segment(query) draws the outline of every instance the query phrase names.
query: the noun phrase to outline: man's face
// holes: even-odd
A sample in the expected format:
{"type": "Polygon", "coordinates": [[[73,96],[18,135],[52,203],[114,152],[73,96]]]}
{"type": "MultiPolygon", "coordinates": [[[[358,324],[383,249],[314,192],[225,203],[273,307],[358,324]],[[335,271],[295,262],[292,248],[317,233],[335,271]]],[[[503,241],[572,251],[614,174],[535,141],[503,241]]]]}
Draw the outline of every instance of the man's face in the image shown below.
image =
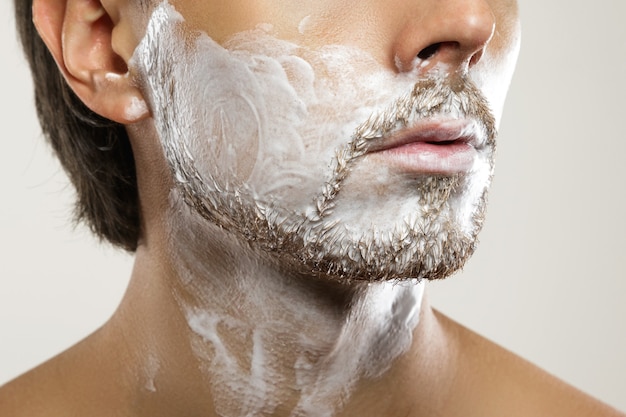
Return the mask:
{"type": "Polygon", "coordinates": [[[203,1],[183,0],[157,5],[131,64],[138,74],[149,98],[157,130],[177,185],[173,198],[180,196],[205,218],[248,240],[266,253],[305,272],[324,273],[347,279],[441,278],[459,269],[473,251],[483,217],[486,191],[492,174],[495,131],[517,51],[516,3],[512,0],[318,1],[303,2],[260,0],[253,2],[239,0],[203,1]]]}

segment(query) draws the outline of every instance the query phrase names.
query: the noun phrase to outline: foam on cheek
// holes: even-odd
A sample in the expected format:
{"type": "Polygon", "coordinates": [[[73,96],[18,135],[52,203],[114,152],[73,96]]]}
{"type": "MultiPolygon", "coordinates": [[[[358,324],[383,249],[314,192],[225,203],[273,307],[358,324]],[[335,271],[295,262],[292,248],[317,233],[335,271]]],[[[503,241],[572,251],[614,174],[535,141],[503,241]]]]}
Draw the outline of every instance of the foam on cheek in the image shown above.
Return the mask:
{"type": "Polygon", "coordinates": [[[328,166],[336,150],[349,141],[354,129],[376,110],[382,107],[399,94],[410,89],[416,79],[409,76],[399,77],[383,69],[370,55],[346,46],[330,46],[312,50],[273,37],[266,27],[236,34],[221,47],[205,34],[200,34],[191,49],[179,33],[181,18],[169,5],[157,9],[153,18],[154,44],[143,41],[135,55],[138,61],[156,54],[186,65],[175,65],[165,62],[166,69],[157,69],[153,62],[144,62],[149,71],[162,71],[172,79],[171,88],[156,84],[154,89],[163,91],[164,97],[152,97],[164,107],[163,136],[167,136],[170,129],[178,133],[172,141],[183,141],[195,159],[199,173],[213,185],[213,191],[245,189],[265,204],[280,200],[288,211],[306,213],[311,207],[311,197],[319,192],[329,174],[328,166]]]}

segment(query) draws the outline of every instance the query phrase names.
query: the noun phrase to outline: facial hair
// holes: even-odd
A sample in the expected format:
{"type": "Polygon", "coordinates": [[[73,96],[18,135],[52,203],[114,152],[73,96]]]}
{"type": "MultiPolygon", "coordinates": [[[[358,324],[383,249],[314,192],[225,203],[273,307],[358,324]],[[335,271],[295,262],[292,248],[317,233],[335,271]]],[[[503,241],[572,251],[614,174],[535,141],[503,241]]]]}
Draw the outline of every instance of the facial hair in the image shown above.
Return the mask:
{"type": "Polygon", "coordinates": [[[301,273],[327,277],[343,281],[366,280],[436,279],[445,277],[458,270],[475,250],[478,233],[483,223],[487,190],[492,174],[496,132],[494,119],[479,89],[465,76],[435,76],[408,83],[406,77],[392,85],[394,97],[367,86],[367,78],[359,82],[359,72],[330,72],[327,65],[324,72],[336,81],[305,91],[292,80],[307,78],[308,72],[293,71],[302,61],[317,69],[311,57],[323,62],[329,51],[344,51],[345,46],[314,52],[274,38],[263,29],[237,35],[223,48],[201,33],[193,42],[186,40],[182,19],[171,7],[156,9],[132,62],[148,95],[157,131],[175,182],[174,198],[182,198],[193,211],[206,220],[239,237],[256,250],[301,273]],[[393,134],[422,120],[435,120],[439,118],[470,120],[485,140],[479,144],[477,161],[470,172],[453,175],[424,175],[411,179],[394,193],[391,204],[381,200],[378,205],[355,211],[350,207],[357,184],[365,180],[360,173],[371,148],[393,134]],[[276,134],[287,125],[288,135],[308,138],[305,133],[318,128],[322,137],[328,131],[339,140],[331,140],[324,151],[333,155],[329,167],[323,162],[301,177],[297,172],[298,163],[307,168],[311,162],[302,157],[292,157],[292,149],[284,149],[284,157],[268,163],[259,149],[268,145],[261,132],[276,134]],[[315,109],[336,110],[322,97],[339,96],[349,91],[352,86],[361,98],[374,94],[376,98],[346,104],[346,123],[339,129],[328,127],[312,117],[315,109]],[[258,90],[295,98],[293,108],[283,115],[271,108],[272,97],[259,95],[258,90]],[[299,183],[317,190],[306,198],[290,197],[299,183]],[[194,82],[204,77],[219,78],[212,88],[203,87],[194,82]],[[259,60],[259,52],[249,52],[272,45],[268,60],[259,60]],[[246,154],[254,154],[250,168],[246,154]],[[196,111],[200,104],[205,103],[207,109],[196,111]],[[353,132],[340,139],[348,127],[353,132]],[[341,86],[342,91],[332,91],[333,86],[341,86]],[[314,174],[324,168],[322,176],[314,174]]]}

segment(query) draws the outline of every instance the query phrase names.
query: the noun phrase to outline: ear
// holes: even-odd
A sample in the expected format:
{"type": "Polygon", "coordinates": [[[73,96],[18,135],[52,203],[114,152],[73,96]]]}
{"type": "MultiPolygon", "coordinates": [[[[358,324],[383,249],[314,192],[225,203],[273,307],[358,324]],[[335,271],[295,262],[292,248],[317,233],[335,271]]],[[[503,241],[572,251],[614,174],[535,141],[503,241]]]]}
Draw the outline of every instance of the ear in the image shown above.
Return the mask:
{"type": "Polygon", "coordinates": [[[128,72],[127,62],[115,52],[112,41],[115,24],[99,0],[33,0],[33,21],[41,37],[49,49],[68,84],[85,105],[101,116],[125,125],[135,123],[148,117],[149,113],[142,93],[135,85],[128,72]]]}

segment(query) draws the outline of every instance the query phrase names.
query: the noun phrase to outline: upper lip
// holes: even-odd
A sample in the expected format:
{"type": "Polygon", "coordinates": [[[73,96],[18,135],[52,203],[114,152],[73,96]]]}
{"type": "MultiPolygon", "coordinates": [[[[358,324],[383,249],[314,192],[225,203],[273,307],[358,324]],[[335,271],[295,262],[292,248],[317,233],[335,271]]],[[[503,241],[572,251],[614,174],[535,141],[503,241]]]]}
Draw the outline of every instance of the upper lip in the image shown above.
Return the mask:
{"type": "Polygon", "coordinates": [[[484,146],[486,140],[484,130],[477,121],[469,119],[431,119],[429,120],[423,120],[409,126],[394,131],[384,136],[369,147],[368,152],[378,152],[396,148],[413,143],[421,142],[425,143],[438,144],[442,146],[455,143],[465,143],[473,147],[478,150],[484,146]]]}

